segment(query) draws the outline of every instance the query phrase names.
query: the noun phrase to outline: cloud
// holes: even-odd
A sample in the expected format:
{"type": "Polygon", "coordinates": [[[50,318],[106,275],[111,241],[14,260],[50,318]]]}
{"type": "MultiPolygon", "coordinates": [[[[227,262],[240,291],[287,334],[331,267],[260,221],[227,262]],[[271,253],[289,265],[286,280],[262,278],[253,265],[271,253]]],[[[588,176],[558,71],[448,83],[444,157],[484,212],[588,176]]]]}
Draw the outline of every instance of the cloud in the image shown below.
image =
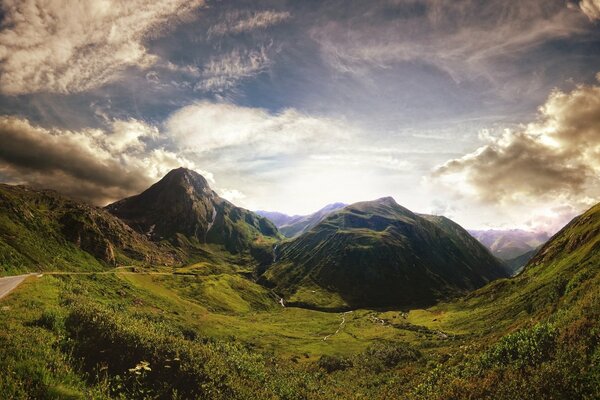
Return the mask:
{"type": "Polygon", "coordinates": [[[490,203],[535,203],[539,204],[568,203],[581,207],[586,206],[600,198],[600,85],[581,85],[570,92],[554,91],[540,108],[538,119],[515,132],[508,131],[498,137],[488,137],[489,143],[472,153],[450,161],[436,169],[434,174],[437,179],[481,200],[490,203]]]}
{"type": "Polygon", "coordinates": [[[276,11],[272,10],[260,11],[252,11],[235,10],[226,13],[221,21],[209,28],[207,34],[209,37],[222,36],[229,34],[237,34],[261,29],[265,29],[271,26],[279,24],[287,20],[292,16],[288,11],[276,11]]]}
{"type": "Polygon", "coordinates": [[[277,209],[288,212],[301,213],[320,208],[325,204],[337,201],[351,202],[393,194],[404,184],[407,173],[414,165],[396,148],[377,143],[368,133],[350,124],[344,119],[304,113],[292,108],[274,112],[258,108],[244,107],[228,103],[216,103],[204,101],[187,106],[172,114],[164,124],[164,133],[171,137],[178,152],[214,173],[222,189],[216,188],[217,192],[235,200],[236,204],[252,209],[277,209]],[[244,196],[237,196],[235,191],[242,192],[244,196]]]}
{"type": "Polygon", "coordinates": [[[235,87],[241,80],[253,77],[266,70],[270,64],[270,60],[268,56],[268,49],[263,46],[256,50],[236,49],[227,54],[214,57],[207,63],[204,66],[201,73],[202,79],[196,85],[194,89],[209,92],[218,93],[222,93],[235,87]]]}
{"type": "MultiPolygon", "coordinates": [[[[181,166],[196,168],[195,164],[179,155],[159,147],[151,148],[147,143],[158,137],[158,129],[136,120],[114,121],[108,131],[96,129],[87,129],[80,131],[46,129],[30,124],[28,120],[3,115],[0,119],[0,173],[5,181],[55,189],[69,195],[100,205],[138,192],[146,188],[171,169],[181,166]]],[[[213,179],[210,174],[204,173],[208,179],[213,179]]]]}
{"type": "Polygon", "coordinates": [[[337,142],[339,144],[354,134],[354,130],[342,121],[331,118],[310,116],[293,109],[287,109],[277,114],[273,114],[263,109],[239,106],[227,103],[215,103],[204,101],[184,107],[171,115],[165,124],[168,134],[179,144],[198,153],[229,149],[237,147],[244,151],[255,152],[257,156],[269,156],[302,152],[308,152],[312,149],[321,148],[326,144],[330,146],[337,142]]]}
{"type": "Polygon", "coordinates": [[[600,0],[583,0],[578,4],[581,10],[591,21],[600,19],[600,0]]]}
{"type": "Polygon", "coordinates": [[[100,86],[116,79],[125,68],[135,66],[144,69],[156,62],[157,57],[147,52],[143,42],[151,36],[159,35],[168,25],[189,17],[192,11],[202,4],[202,0],[167,0],[152,2],[141,0],[122,1],[118,0],[81,1],[63,0],[8,0],[2,2],[3,28],[0,32],[0,90],[6,94],[20,94],[43,91],[63,93],[79,92],[100,86]]]}
{"type": "MultiPolygon", "coordinates": [[[[482,78],[494,84],[496,88],[514,84],[506,77],[515,75],[514,68],[509,68],[513,58],[549,40],[568,37],[588,29],[582,22],[581,13],[571,9],[560,3],[538,0],[519,2],[461,0],[444,2],[433,0],[406,2],[383,2],[365,5],[355,5],[352,13],[330,12],[335,17],[322,21],[310,30],[311,37],[320,45],[322,59],[334,69],[343,73],[356,74],[362,77],[369,76],[373,68],[386,69],[402,63],[417,62],[429,64],[448,74],[455,82],[472,81],[482,78]]],[[[525,89],[519,82],[513,86],[521,91],[525,89]]]]}
{"type": "Polygon", "coordinates": [[[218,191],[219,195],[229,201],[234,203],[238,200],[244,199],[246,196],[244,193],[236,189],[230,189],[224,188],[219,190],[218,191]]]}

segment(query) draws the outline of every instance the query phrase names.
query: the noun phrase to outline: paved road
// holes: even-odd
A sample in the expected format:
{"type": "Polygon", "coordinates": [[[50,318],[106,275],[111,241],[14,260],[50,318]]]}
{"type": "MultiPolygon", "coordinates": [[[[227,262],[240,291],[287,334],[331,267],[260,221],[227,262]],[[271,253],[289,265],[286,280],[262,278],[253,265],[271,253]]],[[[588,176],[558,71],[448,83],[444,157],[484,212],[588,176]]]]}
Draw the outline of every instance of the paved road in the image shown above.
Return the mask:
{"type": "Polygon", "coordinates": [[[25,274],[23,275],[13,276],[0,278],[0,299],[7,295],[14,289],[26,278],[31,274],[25,274]]]}
{"type": "Polygon", "coordinates": [[[140,275],[144,274],[151,275],[164,275],[188,277],[194,277],[197,275],[189,274],[177,274],[162,272],[137,272],[121,271],[121,269],[130,268],[128,267],[118,267],[109,271],[86,272],[53,271],[41,273],[33,273],[14,276],[0,277],[0,300],[21,284],[24,279],[30,276],[36,276],[40,277],[44,275],[82,275],[105,274],[113,274],[117,273],[124,274],[135,274],[140,275]]]}

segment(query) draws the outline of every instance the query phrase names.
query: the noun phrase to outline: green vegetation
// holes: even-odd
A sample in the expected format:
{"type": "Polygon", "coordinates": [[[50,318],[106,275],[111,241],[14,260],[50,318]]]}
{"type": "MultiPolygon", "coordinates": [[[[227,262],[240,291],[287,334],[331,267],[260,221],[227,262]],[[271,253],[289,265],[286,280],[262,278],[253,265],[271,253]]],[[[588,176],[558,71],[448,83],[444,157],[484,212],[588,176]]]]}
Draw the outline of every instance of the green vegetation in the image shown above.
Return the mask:
{"type": "MultiPolygon", "coordinates": [[[[282,306],[276,292],[255,282],[260,264],[249,252],[231,253],[219,244],[192,243],[202,261],[185,266],[155,264],[116,268],[58,240],[63,231],[56,213],[64,207],[54,204],[46,217],[36,216],[28,224],[22,215],[9,219],[23,232],[46,233],[49,243],[21,240],[34,246],[55,245],[82,258],[81,265],[68,265],[77,272],[47,273],[29,278],[0,302],[0,398],[15,399],[351,399],[355,398],[458,399],[600,399],[600,204],[574,220],[541,249],[521,274],[513,278],[496,280],[460,299],[425,308],[358,309],[333,312],[282,306]]],[[[339,292],[307,281],[289,300],[316,299],[332,307],[344,308],[339,292]]],[[[432,230],[451,248],[471,246],[449,221],[437,221],[446,227],[432,230]]],[[[32,194],[35,207],[18,204],[18,208],[40,214],[54,193],[42,198],[32,194]]],[[[383,221],[372,214],[358,214],[374,224],[383,221]]],[[[386,205],[376,216],[398,211],[386,205]]],[[[368,237],[354,246],[375,245],[368,237]]],[[[102,226],[92,218],[84,226],[102,226]]],[[[337,218],[354,218],[357,210],[337,218]]],[[[386,229],[375,232],[385,238],[386,229]]],[[[409,213],[399,219],[414,218],[409,213]]]]}
{"type": "Polygon", "coordinates": [[[170,249],[160,247],[135,232],[116,218],[101,209],[70,200],[53,191],[39,191],[20,186],[0,185],[0,275],[10,275],[33,271],[98,271],[117,264],[174,263],[175,257],[170,249]]]}
{"type": "Polygon", "coordinates": [[[493,279],[507,276],[505,269],[485,248],[458,225],[444,217],[420,216],[400,206],[391,198],[384,198],[375,201],[356,203],[334,212],[309,231],[294,239],[281,243],[276,250],[277,262],[268,268],[261,279],[280,293],[292,304],[311,308],[335,310],[362,307],[411,307],[427,305],[461,294],[482,286],[493,279]]]}

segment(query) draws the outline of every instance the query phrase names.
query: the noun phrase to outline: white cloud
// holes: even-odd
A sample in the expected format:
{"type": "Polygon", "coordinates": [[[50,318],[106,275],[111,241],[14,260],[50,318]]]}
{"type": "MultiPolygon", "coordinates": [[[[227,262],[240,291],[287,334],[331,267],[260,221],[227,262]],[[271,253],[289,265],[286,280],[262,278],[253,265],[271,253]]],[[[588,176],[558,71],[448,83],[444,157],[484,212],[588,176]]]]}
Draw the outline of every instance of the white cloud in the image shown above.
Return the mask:
{"type": "MultiPolygon", "coordinates": [[[[496,89],[515,84],[520,91],[528,89],[522,82],[516,83],[509,79],[513,70],[508,63],[498,61],[510,59],[548,40],[567,37],[588,29],[582,23],[581,13],[562,4],[540,0],[518,2],[490,1],[481,3],[470,0],[460,0],[444,2],[433,0],[409,2],[384,2],[367,6],[363,10],[339,19],[327,20],[310,30],[311,37],[319,43],[323,59],[333,68],[344,73],[357,74],[364,78],[370,76],[373,68],[388,68],[403,62],[414,61],[432,64],[449,75],[457,82],[482,78],[496,85],[496,89]],[[405,18],[387,18],[387,14],[395,11],[398,15],[413,14],[405,18]],[[422,9],[422,13],[417,13],[410,7],[422,9]]],[[[535,82],[528,82],[535,87],[535,82]]]]}
{"type": "Polygon", "coordinates": [[[242,192],[236,189],[231,189],[223,188],[219,190],[218,189],[218,194],[223,198],[233,203],[234,203],[239,200],[246,198],[246,195],[242,192]]]}
{"type": "Polygon", "coordinates": [[[261,47],[257,50],[248,50],[236,49],[227,54],[215,57],[205,64],[201,73],[202,79],[196,84],[195,89],[210,92],[221,93],[234,87],[242,80],[253,77],[266,70],[270,64],[270,60],[268,56],[266,47],[261,47]]]}
{"type": "Polygon", "coordinates": [[[600,19],[600,0],[582,0],[579,4],[579,6],[582,11],[591,21],[600,19]]]}
{"type": "Polygon", "coordinates": [[[202,0],[166,0],[151,2],[140,0],[93,0],[86,1],[64,0],[7,0],[2,3],[4,15],[3,28],[0,32],[0,90],[6,94],[19,94],[43,91],[69,93],[84,91],[104,84],[117,78],[120,72],[131,66],[146,68],[157,60],[156,56],[149,54],[144,46],[144,41],[148,36],[160,34],[163,26],[190,15],[191,11],[202,4],[202,0]]]}
{"type": "Polygon", "coordinates": [[[305,152],[312,148],[318,148],[326,143],[331,146],[335,143],[339,144],[354,134],[354,130],[342,121],[329,118],[306,115],[293,109],[288,109],[274,115],[263,109],[237,106],[232,104],[223,103],[200,102],[180,109],[169,117],[165,125],[168,133],[181,145],[196,152],[200,153],[241,146],[245,149],[264,156],[287,153],[305,152]]]}
{"type": "Polygon", "coordinates": [[[563,222],[600,199],[600,85],[581,85],[570,92],[554,91],[540,108],[538,119],[515,132],[507,131],[497,137],[487,137],[488,144],[465,156],[452,160],[437,168],[434,174],[436,180],[463,195],[463,199],[470,197],[495,206],[500,205],[506,209],[516,208],[529,209],[526,215],[537,215],[533,224],[544,224],[549,226],[558,219],[563,222]],[[565,204],[570,208],[565,211],[565,204]]]}
{"type": "Polygon", "coordinates": [[[146,188],[172,169],[182,166],[195,169],[209,179],[214,181],[212,175],[197,169],[195,164],[183,156],[159,147],[151,148],[149,143],[158,137],[158,129],[136,120],[114,121],[109,130],[87,129],[79,131],[48,129],[33,125],[27,120],[9,116],[0,116],[0,173],[11,183],[24,183],[41,187],[49,187],[96,204],[103,204],[138,192],[146,188]]]}
{"type": "MultiPolygon", "coordinates": [[[[371,168],[377,167],[378,168],[402,171],[409,171],[414,165],[409,161],[400,159],[392,155],[378,155],[358,148],[353,151],[348,151],[344,153],[324,154],[317,154],[310,156],[310,159],[321,162],[325,166],[331,167],[338,166],[349,166],[371,168]]],[[[388,153],[391,150],[387,149],[388,153]]]]}
{"type": "Polygon", "coordinates": [[[289,19],[292,15],[288,12],[282,12],[271,10],[250,12],[250,11],[235,10],[225,14],[222,21],[210,27],[207,33],[209,37],[220,36],[228,34],[237,34],[261,29],[265,29],[271,26],[279,24],[289,19]]]}

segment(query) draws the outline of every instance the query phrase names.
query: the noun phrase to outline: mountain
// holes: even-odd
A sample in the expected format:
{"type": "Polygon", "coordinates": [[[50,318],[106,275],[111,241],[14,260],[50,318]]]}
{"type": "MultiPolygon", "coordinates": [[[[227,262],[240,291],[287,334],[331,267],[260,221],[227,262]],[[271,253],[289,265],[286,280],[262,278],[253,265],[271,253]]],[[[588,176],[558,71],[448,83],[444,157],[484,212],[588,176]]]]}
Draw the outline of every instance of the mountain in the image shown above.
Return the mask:
{"type": "Polygon", "coordinates": [[[123,264],[149,263],[156,264],[172,264],[177,262],[177,257],[172,250],[151,242],[106,211],[65,197],[53,191],[45,190],[37,190],[23,186],[15,186],[0,184],[0,272],[12,272],[62,270],[99,270],[108,266],[123,264]]]}
{"type": "Polygon", "coordinates": [[[537,248],[527,252],[516,257],[511,259],[503,260],[504,263],[509,271],[511,275],[515,275],[521,272],[529,261],[535,256],[539,248],[537,248]]]}
{"type": "MultiPolygon", "coordinates": [[[[510,279],[496,281],[468,295],[457,304],[474,319],[496,321],[497,327],[503,323],[507,325],[549,317],[561,310],[560,319],[569,324],[582,318],[592,321],[597,325],[600,308],[598,304],[598,288],[600,283],[600,219],[600,203],[574,219],[545,243],[526,265],[521,273],[510,279]]],[[[575,331],[590,327],[589,321],[585,323],[577,322],[571,335],[580,334],[575,331]]]]}
{"type": "Polygon", "coordinates": [[[546,232],[536,232],[517,229],[503,230],[491,229],[493,230],[469,230],[469,233],[478,240],[485,246],[497,257],[504,260],[510,260],[538,248],[548,240],[549,236],[546,232]]]}
{"type": "Polygon", "coordinates": [[[257,214],[268,219],[278,228],[282,226],[286,225],[294,221],[304,217],[305,216],[295,215],[291,216],[280,212],[276,212],[261,210],[257,210],[256,213],[257,214]]]}
{"type": "Polygon", "coordinates": [[[491,229],[493,230],[469,230],[469,233],[478,240],[492,252],[492,254],[502,260],[510,274],[514,275],[520,272],[528,261],[534,256],[536,252],[548,239],[549,235],[544,232],[536,232],[517,229],[503,230],[491,229]]]}
{"type": "Polygon", "coordinates": [[[257,213],[271,220],[278,228],[283,235],[290,238],[297,236],[311,229],[331,213],[343,208],[348,204],[340,203],[333,203],[326,206],[314,213],[302,216],[289,216],[283,213],[263,211],[257,211],[257,213]]]}
{"type": "Polygon", "coordinates": [[[262,281],[283,295],[288,302],[315,308],[331,309],[376,306],[396,306],[403,307],[430,304],[440,299],[464,293],[482,286],[493,279],[508,276],[502,264],[486,249],[459,226],[446,218],[418,215],[399,205],[390,197],[371,201],[356,203],[332,213],[312,229],[294,239],[281,243],[276,249],[275,263],[262,275],[262,281]]]}
{"type": "Polygon", "coordinates": [[[179,168],[171,171],[159,181],[140,194],[121,200],[105,207],[109,212],[118,217],[138,232],[147,236],[154,241],[166,240],[177,246],[194,246],[207,243],[221,245],[232,254],[272,247],[270,243],[280,237],[277,228],[268,220],[248,210],[237,207],[228,201],[220,197],[212,190],[204,177],[194,171],[184,168],[179,168]]]}

